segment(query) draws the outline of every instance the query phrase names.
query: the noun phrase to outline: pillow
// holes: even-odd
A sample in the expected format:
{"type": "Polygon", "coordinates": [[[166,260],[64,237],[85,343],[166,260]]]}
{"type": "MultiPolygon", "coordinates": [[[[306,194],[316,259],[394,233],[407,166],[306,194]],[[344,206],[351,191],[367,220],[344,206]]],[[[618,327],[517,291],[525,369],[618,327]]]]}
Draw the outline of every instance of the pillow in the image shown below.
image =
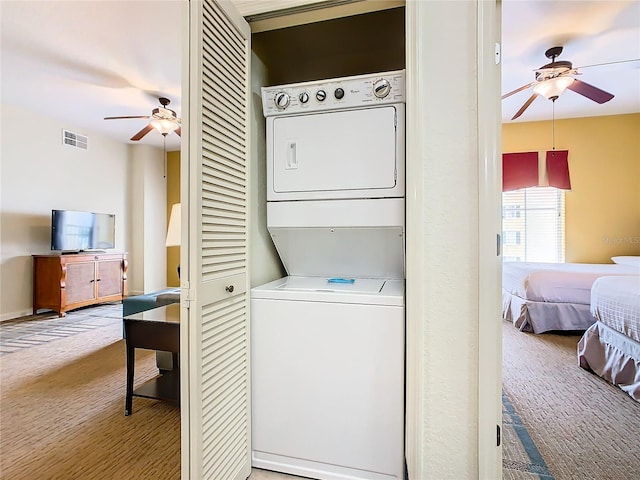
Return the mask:
{"type": "Polygon", "coordinates": [[[640,256],[616,256],[611,258],[612,261],[617,264],[633,266],[640,267],[640,256]]]}

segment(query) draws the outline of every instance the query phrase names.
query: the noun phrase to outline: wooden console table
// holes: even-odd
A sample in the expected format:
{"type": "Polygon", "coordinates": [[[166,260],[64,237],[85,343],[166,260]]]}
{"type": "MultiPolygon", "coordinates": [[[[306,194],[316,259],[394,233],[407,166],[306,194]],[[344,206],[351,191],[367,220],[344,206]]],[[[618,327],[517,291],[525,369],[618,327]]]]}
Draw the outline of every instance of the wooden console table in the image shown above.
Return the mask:
{"type": "Polygon", "coordinates": [[[126,348],[127,371],[126,386],[125,413],[126,417],[132,413],[132,406],[133,396],[164,400],[180,404],[180,386],[179,369],[176,368],[160,375],[146,382],[135,390],[133,390],[135,362],[135,348],[165,351],[178,356],[180,349],[180,304],[172,304],[123,317],[126,348]]]}
{"type": "Polygon", "coordinates": [[[68,310],[105,302],[121,301],[127,296],[127,258],[126,253],[87,253],[68,254],[33,255],[33,315],[37,314],[39,309],[50,309],[56,311],[62,318],[68,310]]]}

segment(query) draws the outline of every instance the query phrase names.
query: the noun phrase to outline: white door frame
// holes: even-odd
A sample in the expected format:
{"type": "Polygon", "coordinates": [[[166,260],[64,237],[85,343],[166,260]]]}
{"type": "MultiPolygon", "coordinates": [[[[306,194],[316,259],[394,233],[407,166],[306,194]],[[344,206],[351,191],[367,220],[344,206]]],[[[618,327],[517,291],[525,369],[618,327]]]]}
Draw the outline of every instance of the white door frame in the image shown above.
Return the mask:
{"type": "Polygon", "coordinates": [[[451,478],[501,478],[501,448],[496,445],[496,431],[501,422],[501,387],[500,258],[496,253],[497,236],[500,232],[500,107],[499,102],[500,66],[495,63],[495,46],[500,34],[500,0],[479,0],[464,2],[433,2],[407,1],[407,372],[407,412],[406,451],[410,480],[428,480],[433,473],[449,472],[451,478]],[[430,292],[431,286],[439,287],[441,272],[455,289],[455,280],[466,285],[457,300],[430,292]],[[442,202],[453,201],[455,213],[478,228],[468,232],[452,217],[452,227],[437,218],[448,213],[442,202]],[[460,245],[467,260],[454,259],[457,275],[447,275],[447,262],[459,253],[446,242],[460,245]],[[442,52],[458,56],[451,61],[455,73],[451,76],[442,60],[442,52]],[[458,190],[462,201],[450,194],[452,188],[460,188],[465,182],[469,190],[458,190]],[[459,170],[453,171],[451,166],[438,166],[437,162],[458,162],[459,170]],[[450,331],[460,331],[458,344],[451,343],[449,350],[442,342],[457,341],[450,331]],[[463,34],[452,33],[450,21],[461,21],[454,30],[466,29],[463,34]],[[461,94],[467,103],[451,97],[455,92],[461,94]],[[474,90],[466,79],[475,79],[474,90]],[[461,163],[459,152],[469,160],[461,163]],[[435,197],[434,191],[444,193],[441,198],[435,197]],[[460,119],[457,123],[451,112],[460,119]]]}
{"type": "MultiPolygon", "coordinates": [[[[499,12],[500,0],[477,0],[477,83],[478,97],[476,126],[478,163],[478,217],[483,220],[479,223],[478,266],[478,285],[494,285],[499,289],[500,281],[496,277],[495,256],[497,228],[494,217],[499,214],[499,208],[495,209],[495,195],[499,193],[499,180],[500,124],[485,121],[489,118],[499,118],[500,107],[493,93],[499,86],[499,66],[496,75],[493,51],[500,25],[499,12]]],[[[501,336],[499,317],[499,301],[495,297],[495,292],[483,289],[478,291],[478,318],[477,371],[472,376],[477,382],[477,438],[473,440],[478,447],[473,456],[477,456],[477,478],[497,478],[501,473],[501,451],[495,447],[495,427],[500,418],[500,398],[495,399],[496,390],[500,388],[501,336]],[[492,316],[497,309],[498,317],[492,316]]],[[[416,268],[407,276],[408,310],[407,341],[407,456],[413,480],[428,478],[429,465],[425,465],[425,453],[431,445],[425,423],[435,413],[426,411],[423,395],[425,391],[425,344],[424,303],[415,296],[424,290],[426,272],[424,268],[416,268]]],[[[416,265],[423,265],[422,246],[419,242],[424,238],[424,191],[419,188],[412,190],[408,184],[407,196],[412,195],[412,208],[407,207],[407,221],[419,220],[413,227],[413,238],[407,238],[408,261],[417,261],[416,265]]],[[[418,84],[423,75],[428,75],[426,58],[419,58],[420,52],[417,44],[407,44],[408,88],[425,96],[424,87],[418,84]]],[[[182,446],[183,455],[182,478],[189,478],[189,440],[188,420],[189,389],[185,372],[182,393],[183,423],[182,446]]],[[[420,30],[418,10],[422,2],[407,0],[407,38],[418,38],[411,36],[420,30]]],[[[424,126],[421,116],[414,111],[413,116],[407,115],[408,123],[412,122],[413,135],[424,126]]],[[[407,145],[407,153],[423,158],[422,144],[407,145]]],[[[407,176],[424,174],[424,164],[412,166],[407,176]]],[[[188,181],[188,168],[181,167],[183,193],[188,181]]],[[[188,253],[184,247],[180,255],[183,269],[188,265],[188,253]]],[[[183,232],[188,232],[192,227],[183,215],[183,232]]],[[[187,158],[186,150],[183,146],[183,158],[187,158]]],[[[187,338],[186,324],[182,332],[187,338]]]]}

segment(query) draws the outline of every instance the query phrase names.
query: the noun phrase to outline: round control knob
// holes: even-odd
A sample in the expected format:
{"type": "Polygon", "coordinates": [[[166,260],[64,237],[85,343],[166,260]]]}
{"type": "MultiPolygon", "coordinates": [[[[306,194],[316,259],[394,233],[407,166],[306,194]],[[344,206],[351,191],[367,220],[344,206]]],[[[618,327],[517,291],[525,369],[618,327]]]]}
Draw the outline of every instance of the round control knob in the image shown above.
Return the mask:
{"type": "Polygon", "coordinates": [[[323,90],[318,90],[315,95],[317,100],[321,102],[325,100],[326,98],[326,92],[323,90]]]}
{"type": "Polygon", "coordinates": [[[334,94],[335,98],[339,100],[343,98],[345,93],[343,89],[341,88],[337,88],[334,92],[334,94]]]}
{"type": "Polygon", "coordinates": [[[384,98],[389,94],[391,90],[391,86],[388,80],[384,79],[380,79],[373,83],[373,91],[374,95],[378,98],[384,98]]]}
{"type": "Polygon", "coordinates": [[[303,92],[299,94],[299,100],[302,104],[306,104],[309,100],[309,95],[307,92],[303,92]]]}
{"type": "Polygon", "coordinates": [[[284,109],[288,106],[290,102],[290,98],[288,94],[284,92],[279,92],[275,95],[274,100],[274,102],[278,109],[284,109]]]}

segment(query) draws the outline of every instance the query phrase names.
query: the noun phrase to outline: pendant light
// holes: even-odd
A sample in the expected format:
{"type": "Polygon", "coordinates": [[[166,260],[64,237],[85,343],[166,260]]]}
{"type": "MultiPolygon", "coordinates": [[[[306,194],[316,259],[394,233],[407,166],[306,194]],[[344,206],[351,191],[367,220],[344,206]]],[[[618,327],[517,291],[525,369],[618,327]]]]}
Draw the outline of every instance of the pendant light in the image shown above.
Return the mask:
{"type": "Polygon", "coordinates": [[[574,83],[575,79],[569,76],[561,76],[542,81],[535,85],[534,92],[545,97],[546,98],[555,101],[570,85],[574,83]]]}
{"type": "Polygon", "coordinates": [[[163,153],[164,169],[164,173],[163,178],[167,179],[166,178],[167,172],[167,161],[166,142],[166,138],[168,134],[169,133],[162,133],[163,139],[163,153]]]}
{"type": "Polygon", "coordinates": [[[552,153],[553,156],[555,153],[555,101],[557,97],[552,99],[552,153]]]}
{"type": "Polygon", "coordinates": [[[166,135],[174,131],[178,128],[179,124],[173,120],[169,119],[159,118],[154,118],[150,121],[150,125],[163,135],[166,135]]]}

